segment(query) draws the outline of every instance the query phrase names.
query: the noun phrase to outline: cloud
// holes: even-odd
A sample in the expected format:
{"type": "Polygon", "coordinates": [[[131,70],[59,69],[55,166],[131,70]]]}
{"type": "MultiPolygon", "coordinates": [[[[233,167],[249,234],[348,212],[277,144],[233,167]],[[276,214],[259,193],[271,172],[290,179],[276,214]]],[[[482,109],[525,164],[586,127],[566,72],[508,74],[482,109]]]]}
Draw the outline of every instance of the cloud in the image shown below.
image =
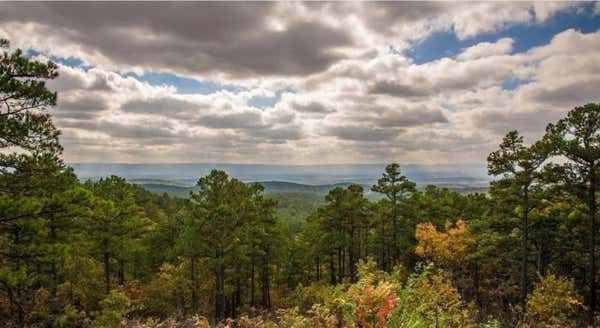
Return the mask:
{"type": "Polygon", "coordinates": [[[326,127],[324,135],[330,136],[334,136],[340,139],[354,141],[367,142],[376,141],[388,141],[396,138],[401,131],[396,129],[385,129],[369,126],[363,126],[355,124],[356,125],[343,125],[326,127]]]}
{"type": "Polygon", "coordinates": [[[485,33],[499,31],[515,24],[539,24],[564,11],[582,9],[580,3],[433,3],[292,2],[288,3],[163,3],[131,4],[76,3],[72,4],[38,3],[7,4],[0,13],[0,31],[19,47],[34,46],[46,56],[73,57],[83,60],[85,67],[60,66],[58,78],[47,85],[59,93],[59,104],[53,111],[57,126],[61,128],[66,161],[177,162],[315,163],[400,161],[405,163],[482,162],[509,129],[518,128],[530,141],[542,135],[546,124],[564,115],[572,107],[588,101],[600,101],[596,92],[600,86],[600,32],[584,33],[571,28],[555,35],[550,43],[522,52],[513,52],[516,35],[471,45],[456,55],[418,64],[402,52],[438,31],[454,33],[459,39],[471,39],[485,33]],[[187,79],[237,87],[217,89],[201,93],[178,93],[171,74],[187,79]],[[143,72],[164,72],[164,80],[144,82],[143,72]],[[261,109],[251,106],[253,98],[271,98],[272,104],[261,109]],[[506,81],[522,81],[508,88],[506,81]]]}
{"type": "Polygon", "coordinates": [[[392,81],[380,81],[376,83],[371,87],[370,92],[376,94],[392,95],[393,96],[407,98],[413,98],[423,97],[428,95],[432,92],[422,87],[423,86],[402,84],[392,81]]]}
{"type": "Polygon", "coordinates": [[[292,103],[292,108],[296,111],[301,113],[314,114],[328,114],[336,111],[334,110],[336,109],[329,108],[324,105],[324,104],[314,101],[305,104],[299,103],[292,103]]]}
{"type": "Polygon", "coordinates": [[[262,121],[261,113],[257,111],[243,111],[245,112],[232,113],[221,115],[206,115],[199,118],[195,123],[202,126],[214,129],[242,129],[265,128],[268,126],[262,121]]]}
{"type": "Polygon", "coordinates": [[[20,43],[34,45],[40,50],[61,55],[67,55],[56,49],[55,44],[66,44],[71,56],[75,56],[87,62],[118,69],[154,69],[179,72],[192,75],[208,74],[233,76],[304,75],[322,70],[343,57],[341,53],[333,51],[338,47],[351,46],[353,42],[345,30],[325,25],[317,21],[295,20],[287,22],[283,29],[273,29],[265,22],[274,12],[272,3],[216,3],[145,3],[140,11],[140,3],[114,3],[109,5],[98,3],[51,3],[6,4],[0,14],[0,20],[13,29],[22,29],[41,37],[30,40],[20,38],[18,34],[11,33],[10,37],[20,43]]]}
{"type": "Polygon", "coordinates": [[[87,120],[94,119],[100,116],[102,112],[108,109],[108,102],[105,98],[97,97],[95,98],[86,98],[64,99],[59,102],[59,106],[53,110],[54,116],[60,120],[65,119],[70,119],[87,120]]]}
{"type": "Polygon", "coordinates": [[[400,110],[391,110],[387,111],[382,115],[372,120],[372,122],[381,127],[411,127],[437,123],[448,123],[448,120],[444,113],[439,109],[435,109],[424,107],[420,108],[416,108],[400,110]]]}
{"type": "Polygon", "coordinates": [[[155,97],[157,98],[137,99],[133,99],[121,105],[120,109],[124,112],[140,114],[153,114],[167,116],[190,118],[200,109],[206,109],[208,105],[202,104],[198,104],[170,97],[155,97]]]}
{"type": "Polygon", "coordinates": [[[511,52],[514,41],[512,38],[502,38],[494,43],[486,42],[479,43],[466,49],[456,57],[459,61],[471,60],[486,57],[497,55],[502,55],[507,54],[511,52]]]}

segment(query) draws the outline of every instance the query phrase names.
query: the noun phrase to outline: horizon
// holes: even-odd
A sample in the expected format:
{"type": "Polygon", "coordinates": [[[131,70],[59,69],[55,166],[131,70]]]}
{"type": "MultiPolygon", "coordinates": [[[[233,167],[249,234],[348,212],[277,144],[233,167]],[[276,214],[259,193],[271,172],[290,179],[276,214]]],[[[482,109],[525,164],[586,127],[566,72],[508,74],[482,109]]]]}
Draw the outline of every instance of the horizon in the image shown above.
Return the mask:
{"type": "MultiPolygon", "coordinates": [[[[286,182],[310,185],[328,185],[340,183],[372,184],[376,182],[384,171],[386,164],[356,164],[304,165],[254,164],[200,163],[191,163],[167,164],[161,163],[139,164],[90,163],[69,163],[81,181],[95,180],[112,175],[116,175],[131,181],[142,180],[158,180],[168,182],[174,182],[190,186],[194,184],[198,178],[208,175],[213,169],[222,170],[231,176],[245,182],[286,182]]],[[[492,178],[487,173],[485,165],[446,165],[442,164],[424,165],[400,165],[402,173],[420,185],[432,184],[437,185],[457,184],[473,186],[479,186],[487,184],[492,178]]]]}
{"type": "MultiPolygon", "coordinates": [[[[280,164],[260,163],[222,162],[64,162],[68,165],[90,164],[113,165],[229,165],[252,166],[374,166],[378,165],[383,166],[394,162],[354,163],[328,163],[288,164],[284,163],[280,164]]],[[[476,166],[487,165],[484,163],[468,163],[446,164],[437,163],[435,164],[403,163],[405,164],[397,163],[401,166],[476,166]]]]}

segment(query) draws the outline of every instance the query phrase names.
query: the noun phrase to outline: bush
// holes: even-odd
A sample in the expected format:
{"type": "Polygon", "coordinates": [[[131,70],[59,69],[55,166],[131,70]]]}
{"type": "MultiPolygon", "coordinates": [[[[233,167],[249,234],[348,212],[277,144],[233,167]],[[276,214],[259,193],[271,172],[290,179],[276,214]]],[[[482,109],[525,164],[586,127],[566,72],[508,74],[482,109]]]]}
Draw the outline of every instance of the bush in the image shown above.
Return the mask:
{"type": "Polygon", "coordinates": [[[527,302],[527,321],[524,326],[527,327],[574,327],[576,324],[577,313],[582,307],[582,298],[577,293],[573,281],[550,274],[544,277],[536,285],[527,302]]]}
{"type": "Polygon", "coordinates": [[[69,304],[64,307],[63,313],[59,314],[55,320],[53,326],[56,328],[72,328],[81,327],[84,325],[83,323],[86,317],[85,311],[79,311],[72,305],[69,304]]]}
{"type": "Polygon", "coordinates": [[[414,274],[409,279],[406,285],[402,290],[399,296],[399,301],[396,310],[392,313],[388,327],[468,327],[474,325],[474,310],[462,301],[458,292],[451,282],[446,272],[434,268],[432,263],[421,268],[414,274]]]}
{"type": "Polygon", "coordinates": [[[131,303],[128,297],[122,291],[113,290],[107,297],[100,302],[101,311],[97,315],[95,322],[98,327],[111,328],[119,327],[125,318],[125,317],[130,310],[131,303]]]}

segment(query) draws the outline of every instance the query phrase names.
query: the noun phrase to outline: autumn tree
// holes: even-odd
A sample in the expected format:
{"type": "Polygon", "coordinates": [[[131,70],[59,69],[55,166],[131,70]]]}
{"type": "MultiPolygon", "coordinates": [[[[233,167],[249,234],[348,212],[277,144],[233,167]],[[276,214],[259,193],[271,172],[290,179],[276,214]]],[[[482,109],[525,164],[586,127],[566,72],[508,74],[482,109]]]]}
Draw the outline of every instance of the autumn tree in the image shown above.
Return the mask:
{"type": "Polygon", "coordinates": [[[416,228],[416,238],[418,243],[414,251],[421,257],[431,260],[440,265],[455,264],[459,264],[465,259],[468,254],[468,248],[475,243],[475,238],[470,234],[464,221],[458,219],[454,225],[447,222],[445,228],[446,232],[440,232],[433,224],[429,223],[418,224],[416,228]]]}

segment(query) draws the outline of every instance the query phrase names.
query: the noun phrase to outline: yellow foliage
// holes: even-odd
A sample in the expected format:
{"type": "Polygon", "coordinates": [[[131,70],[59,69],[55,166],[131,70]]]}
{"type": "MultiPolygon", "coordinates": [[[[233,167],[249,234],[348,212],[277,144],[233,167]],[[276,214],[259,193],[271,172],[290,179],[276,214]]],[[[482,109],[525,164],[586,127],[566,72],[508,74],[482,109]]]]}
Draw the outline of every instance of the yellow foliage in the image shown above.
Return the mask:
{"type": "Polygon", "coordinates": [[[470,234],[464,221],[459,219],[453,226],[448,222],[446,224],[446,232],[439,232],[433,224],[429,223],[418,224],[416,228],[416,237],[418,244],[415,250],[416,254],[440,264],[455,263],[459,263],[466,257],[469,246],[475,243],[475,237],[470,234]]]}
{"type": "Polygon", "coordinates": [[[524,327],[575,327],[577,314],[582,305],[581,297],[577,293],[573,281],[550,274],[546,276],[536,285],[527,302],[527,312],[528,322],[524,327]]]}

